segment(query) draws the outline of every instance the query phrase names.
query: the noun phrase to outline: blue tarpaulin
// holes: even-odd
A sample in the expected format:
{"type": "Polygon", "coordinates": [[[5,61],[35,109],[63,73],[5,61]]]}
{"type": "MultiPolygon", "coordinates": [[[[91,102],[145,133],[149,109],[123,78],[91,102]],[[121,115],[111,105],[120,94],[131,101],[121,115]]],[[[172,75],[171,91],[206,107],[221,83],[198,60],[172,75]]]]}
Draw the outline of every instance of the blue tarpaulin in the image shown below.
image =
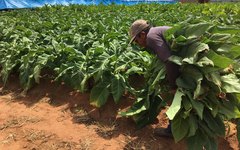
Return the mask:
{"type": "Polygon", "coordinates": [[[6,9],[25,8],[31,8],[40,7],[46,5],[55,5],[59,4],[60,5],[79,4],[89,5],[94,4],[96,5],[101,4],[111,4],[113,3],[118,4],[122,4],[129,5],[141,3],[174,3],[177,1],[175,0],[0,0],[0,9],[6,9]]]}

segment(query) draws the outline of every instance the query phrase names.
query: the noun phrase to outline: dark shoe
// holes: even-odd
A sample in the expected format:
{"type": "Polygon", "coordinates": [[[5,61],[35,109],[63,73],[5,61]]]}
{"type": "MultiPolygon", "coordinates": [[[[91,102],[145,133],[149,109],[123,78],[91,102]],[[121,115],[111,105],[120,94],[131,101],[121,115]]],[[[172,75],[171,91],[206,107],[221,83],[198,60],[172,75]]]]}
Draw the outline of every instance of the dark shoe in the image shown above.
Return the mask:
{"type": "Polygon", "coordinates": [[[173,138],[173,136],[171,132],[168,132],[170,131],[165,128],[157,128],[155,129],[154,130],[154,134],[155,136],[166,137],[173,138]]]}

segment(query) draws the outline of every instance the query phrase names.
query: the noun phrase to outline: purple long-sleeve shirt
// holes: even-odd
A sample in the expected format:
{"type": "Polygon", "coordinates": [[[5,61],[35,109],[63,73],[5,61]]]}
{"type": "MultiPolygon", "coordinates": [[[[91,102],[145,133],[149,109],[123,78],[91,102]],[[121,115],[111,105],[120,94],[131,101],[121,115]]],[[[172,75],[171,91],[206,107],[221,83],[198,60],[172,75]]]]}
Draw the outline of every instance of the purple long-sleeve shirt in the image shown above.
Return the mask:
{"type": "Polygon", "coordinates": [[[169,61],[168,60],[168,59],[171,55],[171,51],[169,46],[165,40],[163,35],[164,31],[165,31],[171,27],[166,26],[162,26],[158,27],[151,27],[147,35],[147,48],[157,55],[158,58],[165,64],[166,68],[166,73],[167,79],[172,89],[177,89],[176,80],[180,73],[179,72],[179,66],[169,61]]]}

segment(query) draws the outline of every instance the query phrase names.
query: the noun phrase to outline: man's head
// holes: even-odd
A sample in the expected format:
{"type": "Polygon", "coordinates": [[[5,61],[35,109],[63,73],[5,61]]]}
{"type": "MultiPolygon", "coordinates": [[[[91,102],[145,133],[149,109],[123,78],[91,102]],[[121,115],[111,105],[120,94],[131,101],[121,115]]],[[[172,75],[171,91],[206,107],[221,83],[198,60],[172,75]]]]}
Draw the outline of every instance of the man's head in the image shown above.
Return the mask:
{"type": "Polygon", "coordinates": [[[129,33],[131,38],[130,43],[134,42],[141,46],[142,47],[146,47],[146,42],[147,34],[150,28],[151,27],[149,23],[145,20],[139,19],[141,20],[137,20],[131,25],[129,33]]]}

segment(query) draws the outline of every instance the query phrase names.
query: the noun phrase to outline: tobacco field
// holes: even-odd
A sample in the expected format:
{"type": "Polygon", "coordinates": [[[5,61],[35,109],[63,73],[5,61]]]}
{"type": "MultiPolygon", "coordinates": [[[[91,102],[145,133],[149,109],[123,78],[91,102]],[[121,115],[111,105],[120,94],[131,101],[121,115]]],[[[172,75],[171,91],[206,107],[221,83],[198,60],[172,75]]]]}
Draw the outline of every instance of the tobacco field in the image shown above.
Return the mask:
{"type": "MultiPolygon", "coordinates": [[[[188,4],[173,4],[169,5],[153,4],[141,4],[132,6],[116,5],[109,5],[87,6],[81,5],[59,6],[45,6],[41,8],[0,11],[0,76],[3,83],[7,85],[10,74],[17,74],[22,88],[22,92],[25,93],[37,84],[41,84],[41,79],[46,72],[54,82],[63,83],[80,92],[90,92],[89,103],[96,107],[102,107],[112,96],[117,106],[123,95],[128,93],[135,97],[135,103],[126,111],[118,111],[122,117],[132,117],[135,122],[137,128],[142,128],[153,122],[159,113],[166,105],[167,101],[173,100],[166,114],[172,122],[172,130],[175,142],[185,139],[189,149],[202,150],[203,146],[206,150],[217,150],[217,137],[225,137],[226,122],[231,121],[236,123],[240,129],[240,17],[240,3],[223,3],[221,4],[206,4],[202,5],[188,4]],[[169,60],[179,65],[181,74],[176,82],[178,87],[175,95],[168,94],[169,88],[165,77],[166,73],[163,63],[147,50],[141,49],[134,44],[130,45],[128,32],[131,23],[137,19],[146,19],[155,26],[167,25],[173,27],[163,34],[170,46],[173,54],[169,60]],[[143,79],[139,87],[133,86],[132,76],[139,76],[143,79]]],[[[238,129],[238,138],[240,141],[240,133],[238,129]]]]}

